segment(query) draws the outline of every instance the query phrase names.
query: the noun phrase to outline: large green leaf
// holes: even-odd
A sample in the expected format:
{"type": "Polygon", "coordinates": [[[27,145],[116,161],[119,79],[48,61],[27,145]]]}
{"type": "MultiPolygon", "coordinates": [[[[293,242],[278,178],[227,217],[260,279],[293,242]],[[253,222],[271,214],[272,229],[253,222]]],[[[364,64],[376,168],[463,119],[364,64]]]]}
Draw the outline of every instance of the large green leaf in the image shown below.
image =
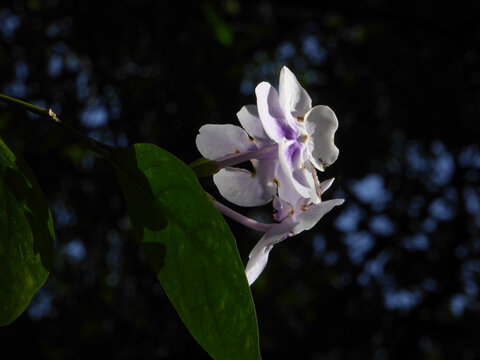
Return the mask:
{"type": "Polygon", "coordinates": [[[45,283],[51,267],[54,239],[53,224],[50,212],[39,186],[27,165],[19,155],[12,152],[0,138],[0,326],[7,325],[17,318],[26,308],[35,292],[45,283]]]}
{"type": "Polygon", "coordinates": [[[193,336],[214,359],[259,359],[258,330],[253,302],[233,235],[222,217],[205,194],[193,172],[182,162],[169,153],[151,144],[136,144],[111,154],[125,197],[134,232],[147,259],[179,315],[193,336]]]}

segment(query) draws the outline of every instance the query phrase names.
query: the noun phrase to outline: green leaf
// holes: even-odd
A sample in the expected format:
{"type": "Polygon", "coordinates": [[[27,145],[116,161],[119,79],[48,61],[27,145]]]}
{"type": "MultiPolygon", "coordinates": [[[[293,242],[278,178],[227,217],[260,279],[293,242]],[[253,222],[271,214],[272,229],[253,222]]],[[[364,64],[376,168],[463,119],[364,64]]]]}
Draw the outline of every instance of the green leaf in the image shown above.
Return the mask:
{"type": "Polygon", "coordinates": [[[214,161],[212,161],[202,157],[194,161],[188,165],[190,169],[194,172],[197,177],[204,177],[213,175],[219,171],[220,169],[219,164],[214,161]]]}
{"type": "Polygon", "coordinates": [[[20,315],[29,304],[33,295],[45,283],[52,265],[54,238],[53,223],[50,212],[39,186],[24,160],[17,154],[13,153],[0,138],[0,326],[8,325],[20,315]]]}
{"type": "Polygon", "coordinates": [[[112,153],[111,160],[115,166],[126,201],[134,232],[148,261],[180,317],[199,344],[215,359],[260,359],[256,316],[251,294],[234,239],[226,223],[202,189],[194,173],[181,161],[169,153],[151,144],[137,144],[112,153]]]}

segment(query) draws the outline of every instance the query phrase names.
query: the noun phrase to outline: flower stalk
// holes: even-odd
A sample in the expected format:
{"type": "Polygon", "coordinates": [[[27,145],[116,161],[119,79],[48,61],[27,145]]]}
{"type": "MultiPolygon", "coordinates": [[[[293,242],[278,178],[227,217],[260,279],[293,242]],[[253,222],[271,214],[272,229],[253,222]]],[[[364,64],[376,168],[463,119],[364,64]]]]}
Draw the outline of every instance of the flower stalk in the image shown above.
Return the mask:
{"type": "Polygon", "coordinates": [[[278,157],[278,144],[272,144],[259,149],[243,152],[239,152],[234,154],[230,154],[215,160],[215,161],[219,166],[220,169],[240,164],[244,162],[249,161],[253,159],[262,160],[270,159],[274,159],[278,157]]]}
{"type": "Polygon", "coordinates": [[[224,216],[228,217],[237,222],[241,224],[254,230],[257,230],[265,233],[269,231],[275,224],[269,224],[256,221],[241,214],[237,212],[217,201],[213,200],[214,205],[224,216]]]}

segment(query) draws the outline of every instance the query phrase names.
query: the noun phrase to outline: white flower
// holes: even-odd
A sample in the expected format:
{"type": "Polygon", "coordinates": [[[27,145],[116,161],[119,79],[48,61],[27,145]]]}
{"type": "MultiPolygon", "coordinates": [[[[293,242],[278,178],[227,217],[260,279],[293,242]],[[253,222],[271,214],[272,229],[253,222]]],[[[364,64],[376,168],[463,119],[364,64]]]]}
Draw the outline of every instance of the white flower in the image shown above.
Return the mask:
{"type": "Polygon", "coordinates": [[[205,158],[216,161],[222,169],[214,177],[214,181],[220,192],[230,202],[243,206],[255,206],[264,204],[270,201],[276,192],[281,199],[291,200],[291,192],[284,192],[288,186],[282,186],[286,182],[291,183],[300,196],[315,203],[319,201],[316,189],[318,185],[314,166],[321,171],[336,160],[338,156],[338,150],[333,143],[334,134],[338,126],[338,121],[333,111],[328,106],[319,106],[311,107],[311,99],[288,68],[283,66],[280,75],[279,94],[269,83],[263,82],[256,87],[257,105],[244,106],[237,114],[239,120],[243,128],[231,125],[206,125],[201,128],[196,140],[197,147],[205,158]],[[232,166],[251,159],[254,172],[232,166]]]}
{"type": "Polygon", "coordinates": [[[334,143],[334,134],[338,126],[338,121],[334,113],[329,107],[321,105],[312,108],[311,99],[288,68],[283,67],[280,74],[279,93],[267,82],[260,83],[256,88],[257,105],[244,106],[237,114],[242,127],[230,125],[206,125],[201,128],[196,140],[197,147],[204,157],[217,163],[221,170],[214,175],[214,181],[220,192],[230,202],[243,206],[263,205],[273,199],[275,223],[267,224],[252,220],[215,201],[215,206],[225,215],[249,227],[264,232],[263,236],[250,253],[249,259],[246,269],[246,275],[250,285],[257,279],[267,264],[269,254],[274,245],[289,237],[311,228],[328,212],[334,207],[343,203],[343,199],[321,201],[321,195],[331,186],[333,179],[319,183],[315,169],[322,171],[336,160],[339,152],[334,143]],[[232,166],[251,160],[254,170],[250,171],[232,166]]]}

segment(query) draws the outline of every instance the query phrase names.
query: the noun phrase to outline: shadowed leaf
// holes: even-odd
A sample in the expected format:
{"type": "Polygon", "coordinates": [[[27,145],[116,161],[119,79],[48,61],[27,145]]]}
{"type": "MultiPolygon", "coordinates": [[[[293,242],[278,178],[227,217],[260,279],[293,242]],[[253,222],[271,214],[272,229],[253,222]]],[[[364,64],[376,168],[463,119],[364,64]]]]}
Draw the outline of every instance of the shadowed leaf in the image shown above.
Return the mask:
{"type": "Polygon", "coordinates": [[[20,315],[29,304],[33,295],[45,282],[48,276],[52,261],[54,239],[53,224],[49,209],[37,183],[27,165],[22,158],[12,152],[0,138],[0,326],[8,325],[20,315]]]}

